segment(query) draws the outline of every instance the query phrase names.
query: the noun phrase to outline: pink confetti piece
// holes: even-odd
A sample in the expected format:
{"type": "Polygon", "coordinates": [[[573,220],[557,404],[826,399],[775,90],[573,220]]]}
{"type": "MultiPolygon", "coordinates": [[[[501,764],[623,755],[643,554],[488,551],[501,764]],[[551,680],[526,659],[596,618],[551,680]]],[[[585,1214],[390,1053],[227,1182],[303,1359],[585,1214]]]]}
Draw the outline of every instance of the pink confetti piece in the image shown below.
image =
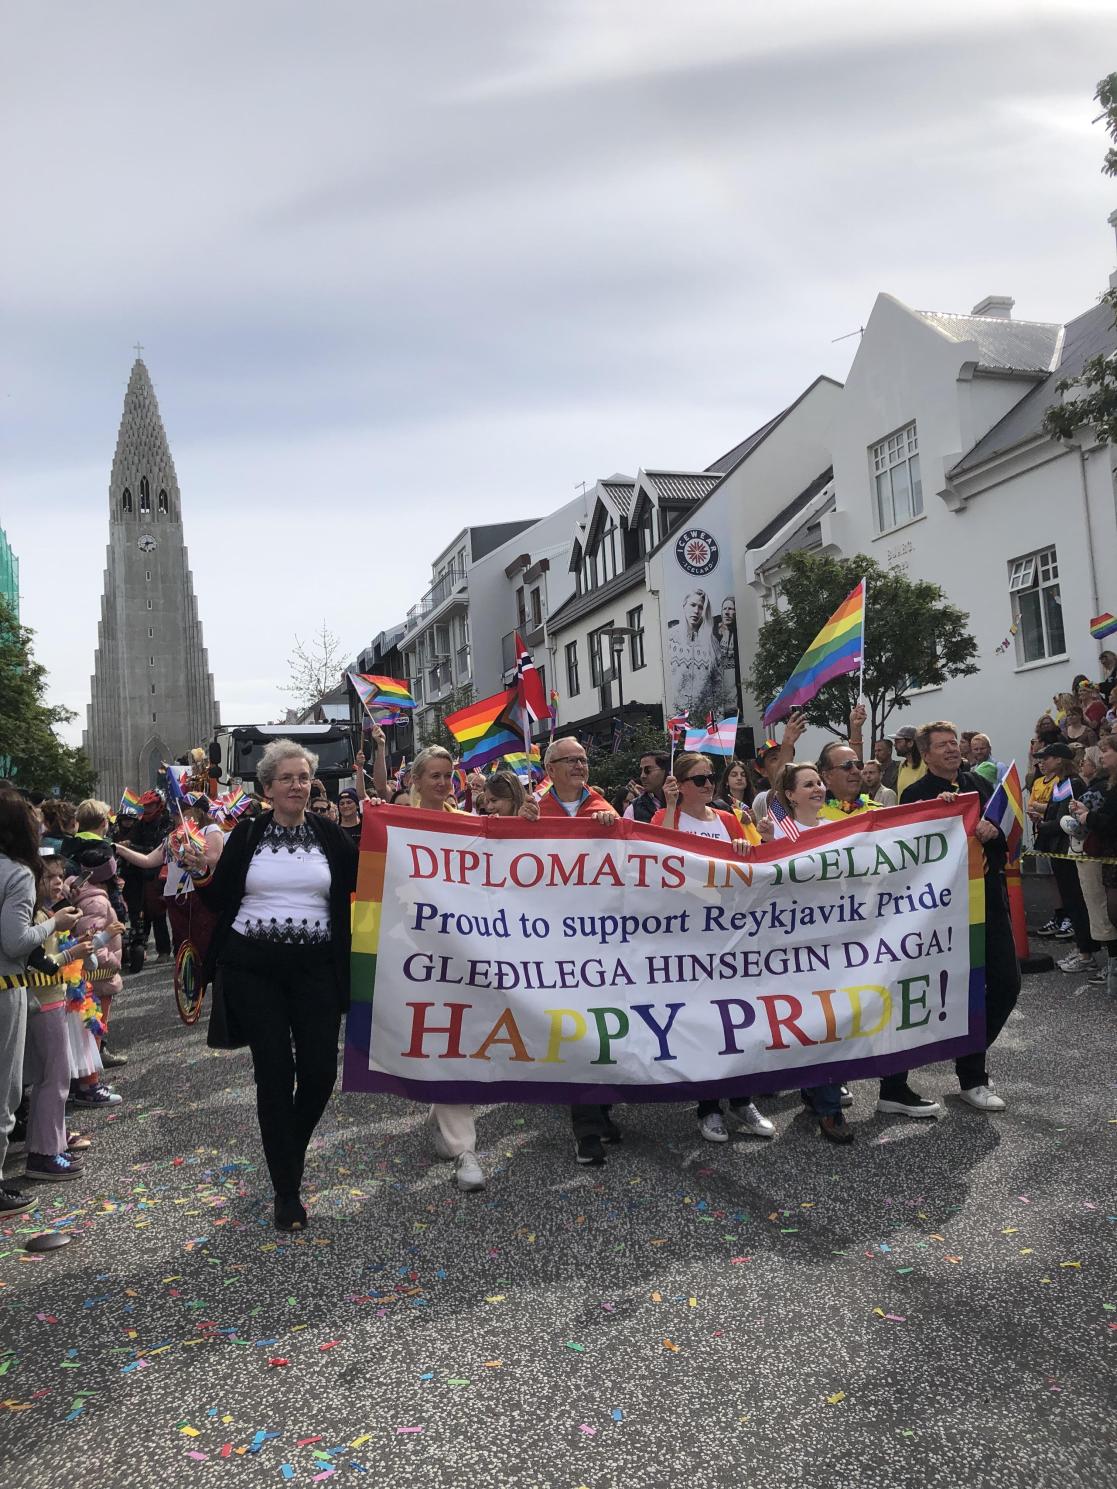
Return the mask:
{"type": "Polygon", "coordinates": [[[206,1453],[196,1450],[192,1450],[187,1453],[188,1457],[196,1461],[208,1461],[208,1456],[206,1453]]]}
{"type": "Polygon", "coordinates": [[[896,1315],[896,1314],[889,1313],[884,1315],[886,1321],[899,1322],[905,1322],[906,1320],[905,1316],[896,1315]]]}
{"type": "Polygon", "coordinates": [[[596,1427],[586,1423],[582,1423],[579,1430],[585,1435],[590,1436],[596,1435],[597,1430],[596,1427]]]}
{"type": "Polygon", "coordinates": [[[397,1434],[422,1433],[424,1430],[423,1426],[397,1426],[396,1430],[397,1434]]]}

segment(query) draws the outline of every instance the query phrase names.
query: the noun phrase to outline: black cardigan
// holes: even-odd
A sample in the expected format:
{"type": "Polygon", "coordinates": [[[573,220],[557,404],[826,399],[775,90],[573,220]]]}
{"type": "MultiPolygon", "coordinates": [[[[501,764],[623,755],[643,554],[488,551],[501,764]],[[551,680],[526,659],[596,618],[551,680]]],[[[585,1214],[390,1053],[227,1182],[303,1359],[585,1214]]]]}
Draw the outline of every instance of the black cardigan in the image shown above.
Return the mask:
{"type": "MultiPolygon", "coordinates": [[[[207,985],[212,983],[222,948],[241,905],[249,866],[272,815],[265,813],[259,817],[240,823],[229,836],[211,879],[196,889],[203,902],[218,918],[205,958],[203,976],[207,985]]],[[[351,839],[340,826],[317,814],[308,813],[305,820],[318,839],[328,863],[331,877],[330,893],[331,945],[334,966],[344,1007],[348,1008],[351,941],[351,898],[356,886],[358,852],[351,839]]]]}

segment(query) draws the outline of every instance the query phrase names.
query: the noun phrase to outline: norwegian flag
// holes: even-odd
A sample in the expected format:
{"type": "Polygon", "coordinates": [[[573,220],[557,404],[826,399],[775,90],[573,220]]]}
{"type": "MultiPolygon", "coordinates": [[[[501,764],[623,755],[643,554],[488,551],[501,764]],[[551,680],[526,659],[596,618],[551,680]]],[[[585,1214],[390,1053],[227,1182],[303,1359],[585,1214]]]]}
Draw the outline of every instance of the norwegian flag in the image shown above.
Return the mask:
{"type": "Polygon", "coordinates": [[[689,712],[684,712],[668,719],[666,723],[666,731],[671,740],[678,741],[683,738],[689,725],[689,712]]]}
{"type": "Polygon", "coordinates": [[[795,841],[802,835],[802,830],[794,818],[773,794],[769,796],[767,807],[768,814],[772,819],[776,826],[777,831],[788,840],[795,841]]]}
{"type": "Polygon", "coordinates": [[[534,664],[530,653],[517,630],[515,637],[517,658],[516,667],[516,683],[519,703],[533,720],[542,721],[550,719],[552,715],[545,693],[541,677],[534,664]]]}

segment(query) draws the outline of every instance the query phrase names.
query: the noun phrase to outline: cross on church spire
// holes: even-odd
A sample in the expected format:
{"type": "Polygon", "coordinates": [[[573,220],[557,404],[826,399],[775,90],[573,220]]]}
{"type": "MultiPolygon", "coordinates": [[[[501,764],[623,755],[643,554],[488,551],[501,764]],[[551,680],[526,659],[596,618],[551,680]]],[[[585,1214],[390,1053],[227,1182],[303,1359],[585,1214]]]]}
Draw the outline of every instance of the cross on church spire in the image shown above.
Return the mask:
{"type": "Polygon", "coordinates": [[[143,348],[141,343],[137,342],[134,346],[134,349],[138,357],[142,356],[143,348]]]}

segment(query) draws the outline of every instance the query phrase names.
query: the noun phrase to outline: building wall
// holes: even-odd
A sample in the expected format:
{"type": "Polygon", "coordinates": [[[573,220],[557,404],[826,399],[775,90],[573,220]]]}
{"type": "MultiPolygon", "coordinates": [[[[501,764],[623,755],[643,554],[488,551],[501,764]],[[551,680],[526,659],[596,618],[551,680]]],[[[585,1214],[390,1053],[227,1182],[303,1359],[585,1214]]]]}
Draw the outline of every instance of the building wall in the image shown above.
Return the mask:
{"type": "MultiPolygon", "coordinates": [[[[951,718],[962,728],[985,729],[999,758],[1025,757],[1035,718],[1079,671],[1094,672],[1098,648],[1087,633],[1094,600],[1089,582],[1090,560],[1078,455],[1042,444],[1029,464],[1015,461],[1008,476],[980,492],[973,477],[966,485],[971,494],[960,506],[945,488],[948,468],[1032,385],[1019,380],[967,377],[973,349],[944,338],[888,296],[879,297],[846,384],[832,437],[837,509],[826,533],[845,553],[865,552],[882,564],[897,563],[910,577],[940,583],[951,601],[967,612],[978,649],[979,674],[919,694],[904,714],[890,717],[888,729],[938,716],[951,718]],[[1008,574],[1013,559],[1050,546],[1057,548],[1066,649],[1064,655],[1026,664],[1018,635],[1006,653],[995,653],[1014,621],[1008,574]],[[881,439],[914,420],[917,425],[924,513],[891,532],[877,532],[869,451],[881,439]]],[[[1112,477],[1106,454],[1089,456],[1095,560],[1113,567],[1117,546],[1112,477]]]]}
{"type": "MultiPolygon", "coordinates": [[[[550,632],[551,666],[559,696],[558,728],[571,727],[604,711],[600,690],[591,683],[589,639],[591,633],[605,625],[627,626],[629,613],[636,607],[643,607],[644,652],[645,666],[633,670],[628,646],[622,655],[621,672],[625,706],[636,703],[658,708],[662,706],[664,685],[658,609],[655,598],[642,580],[625,593],[607,598],[573,622],[554,626],[550,632]],[[579,692],[572,696],[567,683],[566,646],[576,644],[579,667],[579,692]]],[[[606,708],[616,710],[619,706],[619,690],[614,686],[606,708]]]]}

